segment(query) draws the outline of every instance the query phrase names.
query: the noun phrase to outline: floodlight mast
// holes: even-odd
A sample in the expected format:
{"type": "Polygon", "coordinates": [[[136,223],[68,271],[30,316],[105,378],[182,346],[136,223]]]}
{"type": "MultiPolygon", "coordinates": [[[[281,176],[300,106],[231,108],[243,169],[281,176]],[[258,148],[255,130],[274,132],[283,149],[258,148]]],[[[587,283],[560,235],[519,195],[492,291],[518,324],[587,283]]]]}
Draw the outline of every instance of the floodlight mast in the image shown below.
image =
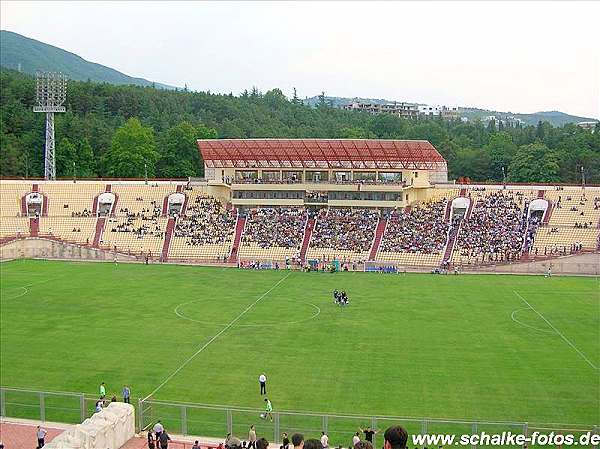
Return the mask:
{"type": "Polygon", "coordinates": [[[55,150],[54,113],[65,112],[66,108],[63,105],[66,100],[67,84],[67,79],[65,75],[61,73],[47,72],[38,72],[36,75],[36,100],[37,106],[32,107],[34,112],[46,113],[45,149],[44,168],[44,177],[48,180],[56,180],[55,150]]]}

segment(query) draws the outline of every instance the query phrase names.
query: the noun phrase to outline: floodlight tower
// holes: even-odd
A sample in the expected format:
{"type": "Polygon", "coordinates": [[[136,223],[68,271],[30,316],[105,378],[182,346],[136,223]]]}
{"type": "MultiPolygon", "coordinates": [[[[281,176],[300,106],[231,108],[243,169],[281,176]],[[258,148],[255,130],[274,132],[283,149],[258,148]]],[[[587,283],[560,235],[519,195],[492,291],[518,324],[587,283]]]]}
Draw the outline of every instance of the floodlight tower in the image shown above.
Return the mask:
{"type": "Polygon", "coordinates": [[[45,153],[44,164],[44,177],[48,180],[53,180],[56,178],[55,155],[54,118],[54,113],[65,112],[66,108],[62,105],[66,101],[67,79],[65,75],[61,73],[47,72],[38,72],[36,75],[36,100],[37,106],[32,107],[34,112],[39,112],[46,113],[45,153]]]}

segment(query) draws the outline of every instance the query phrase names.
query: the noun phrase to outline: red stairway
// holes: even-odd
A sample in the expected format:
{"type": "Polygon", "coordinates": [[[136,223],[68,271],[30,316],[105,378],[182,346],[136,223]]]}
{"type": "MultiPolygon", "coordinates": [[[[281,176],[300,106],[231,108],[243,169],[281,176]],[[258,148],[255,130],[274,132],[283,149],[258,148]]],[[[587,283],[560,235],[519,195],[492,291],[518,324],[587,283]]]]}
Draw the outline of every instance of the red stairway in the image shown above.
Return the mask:
{"type": "Polygon", "coordinates": [[[450,261],[459,232],[462,219],[456,228],[452,228],[449,233],[447,242],[443,258],[441,262],[450,261]]]}
{"type": "Polygon", "coordinates": [[[173,217],[169,217],[166,228],[165,233],[160,261],[165,263],[168,259],[168,255],[170,244],[173,234],[175,226],[175,220],[173,217]]]}
{"type": "Polygon", "coordinates": [[[98,217],[97,219],[94,237],[92,245],[92,247],[97,248],[98,248],[100,243],[103,231],[106,218],[104,217],[98,217]]]}
{"type": "Polygon", "coordinates": [[[542,219],[543,226],[544,225],[548,225],[553,209],[553,205],[552,201],[548,201],[548,206],[546,210],[542,219]]]}
{"type": "Polygon", "coordinates": [[[303,239],[301,247],[300,256],[302,263],[305,263],[306,257],[307,252],[312,235],[315,227],[316,221],[314,218],[309,218],[305,226],[303,239]]]}
{"type": "Polygon", "coordinates": [[[380,218],[377,225],[372,245],[370,251],[369,257],[369,261],[375,261],[377,253],[379,249],[385,229],[386,229],[387,221],[385,218],[380,218]]]}
{"type": "Polygon", "coordinates": [[[39,234],[39,218],[37,217],[31,217],[29,221],[30,221],[30,236],[33,237],[37,237],[39,234]]]}
{"type": "Polygon", "coordinates": [[[234,241],[232,247],[228,262],[231,263],[236,263],[238,259],[238,250],[241,239],[245,226],[246,218],[242,216],[238,214],[236,225],[234,241]]]}

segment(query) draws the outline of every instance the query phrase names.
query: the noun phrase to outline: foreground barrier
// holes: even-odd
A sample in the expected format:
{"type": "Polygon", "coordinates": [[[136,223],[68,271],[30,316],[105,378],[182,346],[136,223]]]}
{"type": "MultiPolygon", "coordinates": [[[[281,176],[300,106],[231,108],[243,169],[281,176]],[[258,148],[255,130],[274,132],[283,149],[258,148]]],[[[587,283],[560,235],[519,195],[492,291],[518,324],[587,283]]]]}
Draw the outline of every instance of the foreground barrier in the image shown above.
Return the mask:
{"type": "Polygon", "coordinates": [[[51,449],[117,449],[124,445],[127,441],[135,435],[135,419],[134,408],[132,405],[121,403],[111,403],[108,407],[88,418],[83,423],[63,432],[44,447],[51,449]]]}

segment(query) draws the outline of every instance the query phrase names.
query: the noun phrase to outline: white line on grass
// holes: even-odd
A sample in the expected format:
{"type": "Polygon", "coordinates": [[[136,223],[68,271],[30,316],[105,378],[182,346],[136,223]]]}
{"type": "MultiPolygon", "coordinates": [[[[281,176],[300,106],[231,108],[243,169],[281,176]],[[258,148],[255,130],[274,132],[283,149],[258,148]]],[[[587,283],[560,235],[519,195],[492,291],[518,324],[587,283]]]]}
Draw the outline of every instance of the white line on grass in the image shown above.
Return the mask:
{"type": "Polygon", "coordinates": [[[552,333],[554,332],[550,329],[541,329],[523,322],[517,319],[515,316],[519,311],[527,310],[531,310],[531,308],[527,307],[523,308],[521,308],[514,310],[511,314],[511,319],[515,322],[525,327],[533,329],[537,331],[538,331],[546,333],[552,333]]]}
{"type": "Polygon", "coordinates": [[[560,337],[580,355],[590,366],[596,370],[600,370],[600,368],[591,362],[582,351],[581,351],[556,328],[555,326],[540,313],[521,295],[517,292],[513,290],[514,293],[526,304],[548,324],[560,337]]]}
{"type": "Polygon", "coordinates": [[[216,334],[207,342],[203,345],[191,356],[178,367],[160,384],[150,393],[143,400],[147,399],[158,392],[161,388],[194,359],[199,354],[204,350],[220,336],[236,323],[238,321],[253,307],[273,290],[286,279],[291,275],[291,270],[287,275],[282,278],[252,303],[243,311],[223,328],[223,329],[216,334]]]}

